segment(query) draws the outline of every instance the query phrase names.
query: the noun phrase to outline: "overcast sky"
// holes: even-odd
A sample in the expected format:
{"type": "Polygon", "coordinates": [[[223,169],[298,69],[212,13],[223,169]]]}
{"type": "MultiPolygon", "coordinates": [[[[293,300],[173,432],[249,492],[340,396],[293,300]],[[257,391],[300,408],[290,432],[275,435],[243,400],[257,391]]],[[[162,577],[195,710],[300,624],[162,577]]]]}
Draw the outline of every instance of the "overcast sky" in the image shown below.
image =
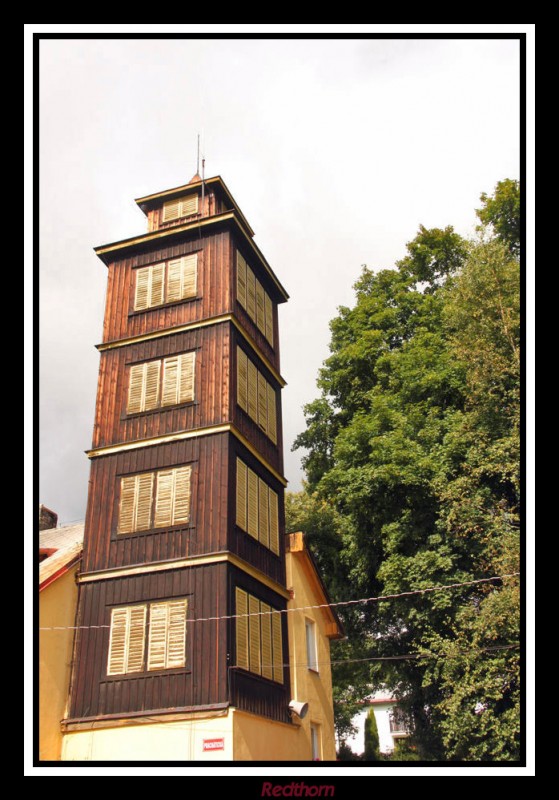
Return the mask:
{"type": "Polygon", "coordinates": [[[472,234],[480,192],[491,191],[499,179],[519,177],[519,43],[513,40],[208,40],[41,40],[40,56],[40,501],[59,513],[62,524],[84,518],[90,465],[84,452],[91,444],[99,355],[93,346],[100,342],[107,271],[92,247],[145,232],[146,220],[133,198],[186,183],[196,171],[196,136],[202,132],[207,176],[221,175],[255,231],[255,239],[292,298],[280,308],[281,371],[288,383],[283,393],[285,472],[291,489],[301,488],[300,452],[291,453],[292,440],[305,427],[302,406],[317,396],[316,379],[319,366],[328,355],[329,325],[339,305],[353,304],[353,285],[364,263],[375,269],[393,266],[421,224],[440,227],[451,224],[463,235],[472,234]]]}

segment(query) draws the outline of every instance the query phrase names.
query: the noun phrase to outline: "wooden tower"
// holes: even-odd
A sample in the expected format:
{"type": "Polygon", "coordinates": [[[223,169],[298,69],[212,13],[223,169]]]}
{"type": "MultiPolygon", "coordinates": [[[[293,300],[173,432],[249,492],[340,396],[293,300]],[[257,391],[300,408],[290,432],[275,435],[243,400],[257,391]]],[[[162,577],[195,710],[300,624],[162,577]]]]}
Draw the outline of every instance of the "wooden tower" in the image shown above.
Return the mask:
{"type": "MultiPolygon", "coordinates": [[[[95,248],[109,272],[92,449],[88,452],[91,468],[69,716],[64,725],[67,735],[105,727],[117,731],[141,722],[160,725],[191,721],[210,731],[226,732],[199,750],[231,758],[224,719],[234,707],[278,723],[290,723],[286,614],[271,613],[286,608],[284,510],[280,364],[277,306],[289,297],[253,239],[253,231],[220,176],[202,181],[197,174],[188,184],[136,200],[148,220],[148,233],[95,248]]],[[[189,750],[168,757],[198,758],[192,739],[189,750]]]]}

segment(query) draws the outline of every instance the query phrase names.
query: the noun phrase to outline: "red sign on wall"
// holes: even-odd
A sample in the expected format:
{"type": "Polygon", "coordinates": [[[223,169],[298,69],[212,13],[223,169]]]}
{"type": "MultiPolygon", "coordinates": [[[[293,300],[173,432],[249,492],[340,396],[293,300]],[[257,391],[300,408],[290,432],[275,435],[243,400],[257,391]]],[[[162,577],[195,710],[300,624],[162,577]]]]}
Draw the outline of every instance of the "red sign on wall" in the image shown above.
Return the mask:
{"type": "Polygon", "coordinates": [[[209,751],[224,750],[224,738],[216,738],[212,739],[203,739],[203,751],[209,751]]]}

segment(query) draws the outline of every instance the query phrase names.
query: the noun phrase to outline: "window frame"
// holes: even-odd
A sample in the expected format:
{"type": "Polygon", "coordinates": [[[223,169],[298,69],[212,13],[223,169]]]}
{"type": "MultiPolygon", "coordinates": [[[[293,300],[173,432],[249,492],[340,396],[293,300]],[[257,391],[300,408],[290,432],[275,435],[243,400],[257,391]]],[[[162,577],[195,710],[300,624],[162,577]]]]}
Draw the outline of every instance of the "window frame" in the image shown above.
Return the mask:
{"type": "MultiPolygon", "coordinates": [[[[200,348],[196,347],[183,352],[170,354],[156,358],[126,364],[127,384],[124,393],[124,410],[121,414],[121,421],[133,418],[142,415],[161,412],[170,409],[192,405],[198,403],[196,390],[197,382],[197,353],[200,348]],[[193,361],[192,368],[192,399],[183,400],[170,404],[163,404],[165,384],[165,363],[171,359],[184,357],[191,356],[193,361]],[[155,364],[159,362],[158,374],[157,405],[137,411],[128,411],[130,400],[130,391],[133,369],[139,367],[145,368],[145,365],[155,364]]],[[[180,369],[177,387],[180,393],[180,369]]],[[[142,394],[146,394],[143,387],[142,394]]]]}
{"type": "Polygon", "coordinates": [[[305,617],[305,634],[306,648],[307,666],[308,670],[316,674],[319,674],[317,632],[317,626],[316,621],[308,617],[305,617]],[[309,636],[309,631],[312,634],[309,636]]]}
{"type": "MultiPolygon", "coordinates": [[[[195,528],[193,499],[194,489],[194,461],[187,464],[174,465],[144,472],[121,474],[117,475],[118,487],[115,499],[115,513],[116,521],[111,537],[111,541],[118,541],[123,537],[142,535],[178,529],[195,528]],[[189,469],[189,516],[188,521],[174,522],[168,525],[155,526],[155,520],[157,501],[158,481],[157,477],[159,473],[165,473],[171,471],[175,472],[184,469],[189,469]],[[152,475],[150,510],[149,514],[150,526],[146,528],[135,529],[130,531],[120,530],[120,524],[123,487],[123,479],[152,475]]],[[[137,518],[138,510],[134,506],[133,517],[137,518]]]]}
{"type": "Polygon", "coordinates": [[[200,248],[188,253],[147,264],[139,265],[132,268],[133,280],[130,294],[129,317],[145,313],[159,309],[170,307],[193,301],[201,298],[199,274],[202,260],[203,248],[200,248]],[[196,256],[195,282],[195,294],[176,300],[167,301],[168,291],[169,263],[189,256],[196,256]],[[138,272],[144,269],[151,269],[163,265],[163,302],[136,309],[136,300],[138,272]]]}

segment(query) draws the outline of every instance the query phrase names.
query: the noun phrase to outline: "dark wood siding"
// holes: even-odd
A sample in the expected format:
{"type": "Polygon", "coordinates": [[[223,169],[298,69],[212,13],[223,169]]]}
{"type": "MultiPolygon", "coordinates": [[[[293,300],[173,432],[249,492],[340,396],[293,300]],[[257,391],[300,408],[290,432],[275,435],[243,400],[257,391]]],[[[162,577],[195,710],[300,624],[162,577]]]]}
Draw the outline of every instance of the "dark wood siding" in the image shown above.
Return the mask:
{"type": "MultiPolygon", "coordinates": [[[[232,666],[230,679],[231,691],[230,701],[233,706],[253,713],[285,722],[291,722],[288,710],[290,687],[290,678],[288,650],[287,615],[282,613],[282,636],[284,672],[284,681],[283,685],[253,673],[236,668],[236,652],[235,619],[231,620],[229,628],[231,662],[232,666]]],[[[229,601],[231,613],[235,613],[235,590],[238,586],[278,610],[286,609],[286,600],[235,567],[229,566],[229,601]]]]}
{"type": "Polygon", "coordinates": [[[224,423],[230,420],[230,322],[171,335],[102,352],[93,441],[93,447],[164,435],[175,432],[224,423]],[[128,381],[130,365],[190,351],[196,351],[195,402],[173,407],[162,407],[131,416],[127,414],[128,381]]]}
{"type": "Polygon", "coordinates": [[[228,549],[259,570],[279,583],[285,586],[285,521],[284,488],[239,441],[232,437],[230,445],[229,494],[228,549]],[[279,544],[280,552],[278,556],[236,525],[236,464],[237,456],[278,494],[278,512],[279,544]]]}
{"type": "Polygon", "coordinates": [[[109,627],[94,628],[89,626],[109,626],[112,607],[183,597],[188,597],[188,618],[223,616],[227,613],[227,576],[225,564],[190,568],[100,581],[80,585],[80,625],[85,627],[78,632],[70,718],[145,711],[150,712],[195,706],[205,706],[227,702],[227,624],[226,620],[187,623],[187,661],[186,668],[137,673],[121,676],[107,676],[107,661],[109,642],[109,627]]]}
{"type": "Polygon", "coordinates": [[[91,468],[90,491],[84,540],[83,570],[87,572],[130,565],[180,558],[225,550],[227,541],[229,441],[230,434],[224,433],[123,452],[94,459],[91,468]],[[170,529],[159,528],[146,532],[127,534],[117,534],[120,476],[188,464],[192,466],[191,518],[189,524],[176,526],[170,529]]]}
{"type": "Polygon", "coordinates": [[[247,345],[243,337],[238,331],[234,331],[231,342],[230,352],[231,356],[231,418],[236,427],[267,461],[274,468],[283,475],[283,447],[281,393],[281,387],[252,348],[247,345]],[[240,346],[269,383],[276,389],[277,444],[273,443],[271,439],[262,431],[256,423],[237,403],[237,346],[240,346]]]}
{"type": "Polygon", "coordinates": [[[232,308],[232,287],[231,283],[232,261],[229,232],[224,231],[208,236],[199,237],[196,232],[190,231],[173,244],[163,243],[159,247],[153,242],[136,254],[109,264],[103,341],[107,342],[186,324],[230,312],[232,308]],[[134,312],[135,269],[188,254],[199,251],[198,265],[197,298],[169,305],[158,306],[142,312],[134,312]]]}

